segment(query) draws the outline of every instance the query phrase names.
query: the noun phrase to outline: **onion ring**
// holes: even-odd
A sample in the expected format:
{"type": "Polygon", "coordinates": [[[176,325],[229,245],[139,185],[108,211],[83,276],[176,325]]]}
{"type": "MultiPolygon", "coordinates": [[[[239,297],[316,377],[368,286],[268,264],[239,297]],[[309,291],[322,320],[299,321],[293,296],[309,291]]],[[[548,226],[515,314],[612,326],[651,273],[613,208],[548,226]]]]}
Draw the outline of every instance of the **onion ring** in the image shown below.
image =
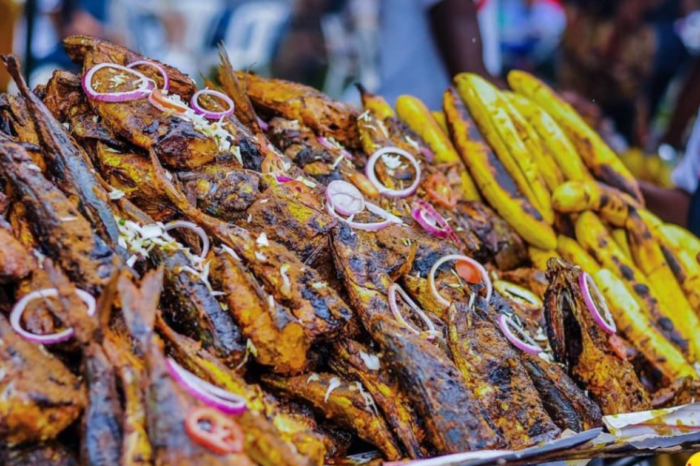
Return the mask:
{"type": "Polygon", "coordinates": [[[439,259],[432,267],[428,276],[430,290],[438,301],[446,307],[450,306],[450,302],[440,295],[435,284],[435,275],[439,267],[444,263],[448,261],[463,261],[467,262],[479,271],[483,282],[486,287],[486,298],[487,303],[490,299],[492,294],[492,284],[487,272],[482,265],[470,257],[462,255],[446,255],[439,259]]]}
{"type": "Polygon", "coordinates": [[[390,197],[407,197],[415,193],[420,183],[421,175],[421,168],[416,158],[408,152],[402,149],[395,147],[386,147],[374,152],[367,162],[365,173],[369,180],[378,190],[381,194],[390,197]],[[376,175],[375,166],[378,160],[385,154],[397,154],[409,160],[414,167],[416,172],[414,181],[408,188],[400,190],[389,189],[380,182],[376,175]]]}

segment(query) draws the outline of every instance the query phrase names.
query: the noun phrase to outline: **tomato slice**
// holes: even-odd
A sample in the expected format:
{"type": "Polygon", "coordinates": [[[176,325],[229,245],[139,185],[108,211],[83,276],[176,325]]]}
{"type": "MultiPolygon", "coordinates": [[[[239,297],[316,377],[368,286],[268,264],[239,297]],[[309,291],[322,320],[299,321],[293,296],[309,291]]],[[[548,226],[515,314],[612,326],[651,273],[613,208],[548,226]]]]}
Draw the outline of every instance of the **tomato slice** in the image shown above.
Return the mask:
{"type": "Polygon", "coordinates": [[[156,89],[152,91],[149,100],[153,101],[152,103],[156,106],[161,110],[171,112],[177,115],[183,115],[190,109],[184,104],[179,104],[168,99],[163,93],[161,89],[156,89]]]}
{"type": "Polygon", "coordinates": [[[477,284],[482,282],[482,277],[479,271],[473,265],[468,262],[462,260],[455,263],[455,268],[459,276],[469,284],[477,284]]]}
{"type": "Polygon", "coordinates": [[[192,410],[187,416],[185,423],[185,430],[192,440],[218,454],[223,455],[243,452],[244,436],[243,431],[235,421],[221,412],[214,408],[208,407],[199,407],[192,410]]]}
{"type": "Polygon", "coordinates": [[[429,175],[423,184],[423,187],[431,199],[440,206],[451,209],[455,207],[458,200],[458,196],[452,189],[447,179],[443,173],[439,172],[429,175]]]}

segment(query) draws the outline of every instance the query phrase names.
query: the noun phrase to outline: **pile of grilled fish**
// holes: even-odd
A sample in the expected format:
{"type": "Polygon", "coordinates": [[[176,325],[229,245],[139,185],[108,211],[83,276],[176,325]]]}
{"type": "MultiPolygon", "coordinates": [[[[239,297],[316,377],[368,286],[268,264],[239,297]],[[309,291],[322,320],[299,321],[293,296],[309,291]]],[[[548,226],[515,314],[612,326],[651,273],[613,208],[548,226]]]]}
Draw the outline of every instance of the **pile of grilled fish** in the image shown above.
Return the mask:
{"type": "MultiPolygon", "coordinates": [[[[305,86],[235,71],[224,55],[212,93],[200,93],[194,82],[176,69],[110,43],[87,37],[70,37],[63,45],[83,74],[56,71],[47,85],[29,90],[14,56],[2,58],[21,92],[0,95],[0,458],[5,465],[320,465],[341,460],[351,453],[376,449],[383,460],[418,458],[482,449],[518,449],[556,438],[565,430],[581,431],[602,425],[602,415],[645,410],[679,402],[695,393],[695,340],[665,310],[649,282],[657,269],[638,271],[629,256],[605,247],[601,239],[609,230],[588,228],[607,213],[630,232],[630,249],[651,258],[644,245],[665,228],[643,213],[635,185],[604,166],[563,170],[550,158],[553,176],[543,185],[538,171],[518,167],[519,179],[503,161],[507,143],[497,132],[501,123],[519,134],[533,129],[526,120],[483,119],[490,97],[503,99],[477,78],[461,75],[446,93],[444,113],[431,114],[415,98],[401,98],[396,112],[383,99],[362,90],[363,110],[337,102],[305,86]],[[612,302],[607,288],[603,289],[620,333],[612,336],[592,314],[587,275],[605,279],[616,266],[637,294],[612,302]],[[563,185],[572,198],[584,189],[615,190],[583,196],[554,213],[549,200],[563,185]],[[332,189],[366,207],[343,216],[330,205],[332,189]],[[552,224],[558,225],[561,256],[538,261],[533,246],[545,252],[558,248],[552,224]],[[536,351],[524,351],[503,321],[511,322],[536,351]],[[463,270],[448,258],[470,257],[486,267],[463,270]],[[149,96],[121,98],[145,89],[133,77],[148,77],[149,96]],[[188,104],[194,96],[211,117],[190,111],[188,104]],[[589,236],[595,260],[579,245],[589,236]],[[623,306],[631,302],[638,312],[630,318],[623,306]],[[593,176],[616,186],[609,189],[595,183],[593,176]],[[524,190],[530,176],[540,188],[524,190]]],[[[502,108],[544,111],[521,95],[502,108]]],[[[562,158],[577,148],[565,140],[562,158]]]]}

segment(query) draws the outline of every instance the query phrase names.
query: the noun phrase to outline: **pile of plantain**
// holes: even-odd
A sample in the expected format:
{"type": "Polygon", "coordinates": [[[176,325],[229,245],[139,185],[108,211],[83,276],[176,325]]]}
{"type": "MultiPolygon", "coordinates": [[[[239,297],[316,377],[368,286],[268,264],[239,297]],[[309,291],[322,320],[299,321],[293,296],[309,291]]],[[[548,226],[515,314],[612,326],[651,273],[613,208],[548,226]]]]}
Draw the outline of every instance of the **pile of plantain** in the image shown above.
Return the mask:
{"type": "Polygon", "coordinates": [[[361,87],[362,110],[334,100],[307,86],[235,71],[223,49],[217,78],[204,93],[182,72],[110,42],[74,35],[63,46],[82,72],[56,71],[47,84],[30,90],[14,57],[2,57],[20,95],[0,94],[0,463],[10,466],[175,465],[312,466],[344,461],[350,453],[373,451],[371,464],[484,449],[519,449],[550,441],[569,430],[580,432],[603,425],[602,416],[680,405],[697,397],[700,350],[700,241],[679,226],[665,224],[646,209],[636,181],[602,139],[554,91],[526,72],[510,73],[511,92],[501,91],[476,75],[460,74],[445,93],[443,108],[432,112],[413,96],[400,96],[394,107],[361,87]]]}

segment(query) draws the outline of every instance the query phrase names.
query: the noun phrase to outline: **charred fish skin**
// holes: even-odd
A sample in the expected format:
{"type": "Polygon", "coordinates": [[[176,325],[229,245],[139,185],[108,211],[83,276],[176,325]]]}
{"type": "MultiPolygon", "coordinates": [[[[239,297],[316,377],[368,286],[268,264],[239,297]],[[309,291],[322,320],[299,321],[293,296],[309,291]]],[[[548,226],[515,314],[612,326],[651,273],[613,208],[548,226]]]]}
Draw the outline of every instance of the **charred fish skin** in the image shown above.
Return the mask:
{"type": "Polygon", "coordinates": [[[372,319],[369,332],[382,349],[383,358],[400,380],[415,408],[426,424],[427,438],[440,454],[445,454],[493,448],[503,443],[484,417],[478,401],[466,388],[461,375],[455,366],[440,349],[385,317],[379,316],[372,319]]]}
{"type": "Polygon", "coordinates": [[[81,466],[74,452],[61,442],[56,441],[51,443],[33,444],[25,445],[12,448],[5,447],[0,449],[0,464],[7,466],[24,466],[28,465],[37,466],[81,466]]]}
{"type": "Polygon", "coordinates": [[[42,175],[21,147],[12,143],[0,143],[0,170],[19,195],[19,199],[26,207],[32,230],[47,255],[56,260],[74,282],[82,288],[93,293],[99,291],[119,261],[116,255],[98,235],[94,234],[90,225],[63,193],[42,175]]]}
{"type": "Polygon", "coordinates": [[[631,364],[616,354],[609,341],[610,337],[594,320],[587,308],[579,284],[580,269],[557,258],[549,259],[547,275],[550,285],[545,296],[545,314],[549,339],[556,359],[565,365],[572,376],[582,388],[588,391],[606,415],[648,410],[651,406],[648,394],[639,380],[631,364]]]}
{"type": "Polygon", "coordinates": [[[85,371],[88,387],[88,404],[82,420],[82,430],[81,463],[88,466],[107,466],[119,464],[121,456],[122,435],[122,411],[116,387],[116,378],[114,369],[100,345],[93,342],[85,349],[85,371]]]}
{"type": "Polygon", "coordinates": [[[21,75],[17,58],[5,56],[3,60],[25,99],[37,133],[44,149],[43,153],[47,161],[47,168],[56,182],[67,195],[74,196],[80,200],[81,211],[109,243],[115,248],[118,240],[118,229],[109,200],[108,194],[96,180],[87,163],[87,157],[71,139],[43,102],[30,90],[21,75]]]}
{"type": "Polygon", "coordinates": [[[23,443],[46,441],[56,437],[79,417],[85,405],[85,394],[83,384],[60,361],[52,356],[39,345],[27,341],[16,334],[4,315],[0,315],[0,370],[5,375],[0,380],[0,392],[4,394],[0,399],[0,439],[3,445],[9,447],[23,443]]]}
{"type": "Polygon", "coordinates": [[[539,395],[521,362],[518,354],[495,324],[495,313],[484,300],[478,299],[475,306],[471,307],[456,302],[448,312],[448,340],[453,359],[465,380],[467,386],[477,397],[510,448],[519,449],[555,438],[560,432],[542,405],[539,395]]]}

